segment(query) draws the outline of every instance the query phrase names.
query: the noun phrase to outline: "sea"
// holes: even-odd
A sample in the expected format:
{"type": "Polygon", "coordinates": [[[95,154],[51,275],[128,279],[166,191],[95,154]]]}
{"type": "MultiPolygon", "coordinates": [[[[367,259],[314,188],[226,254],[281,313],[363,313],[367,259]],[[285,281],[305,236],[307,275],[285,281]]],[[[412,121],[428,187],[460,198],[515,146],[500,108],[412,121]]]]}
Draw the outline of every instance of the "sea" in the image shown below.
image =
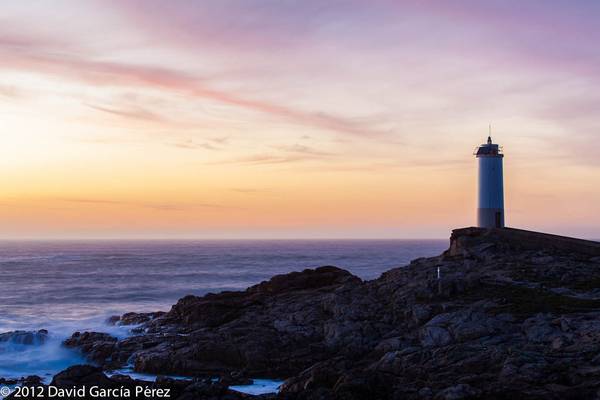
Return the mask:
{"type": "MultiPolygon", "coordinates": [[[[448,240],[302,240],[154,241],[0,241],[0,378],[18,378],[35,374],[47,380],[68,366],[85,362],[77,352],[61,346],[62,341],[76,331],[92,330],[110,333],[120,338],[130,334],[127,327],[109,326],[106,322],[108,317],[129,312],[167,311],[180,297],[230,290],[242,290],[278,274],[326,265],[334,265],[348,270],[365,280],[375,279],[387,270],[408,264],[414,258],[438,255],[448,247],[448,240]],[[33,331],[46,328],[49,339],[41,343],[25,344],[10,340],[2,340],[2,333],[19,330],[33,331]]],[[[255,389],[265,382],[258,379],[255,389]]]]}

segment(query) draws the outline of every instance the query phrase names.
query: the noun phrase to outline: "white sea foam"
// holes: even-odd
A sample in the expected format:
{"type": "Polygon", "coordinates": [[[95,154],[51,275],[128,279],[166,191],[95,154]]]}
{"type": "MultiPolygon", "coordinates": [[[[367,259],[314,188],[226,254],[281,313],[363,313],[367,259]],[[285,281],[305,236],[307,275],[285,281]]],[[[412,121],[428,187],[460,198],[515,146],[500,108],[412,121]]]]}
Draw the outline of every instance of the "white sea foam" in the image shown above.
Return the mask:
{"type": "Polygon", "coordinates": [[[48,339],[44,343],[24,344],[13,343],[11,342],[0,343],[0,377],[15,379],[35,374],[46,380],[51,379],[52,375],[72,365],[84,362],[81,357],[77,352],[61,347],[62,337],[49,334],[48,339]]]}
{"type": "MultiPolygon", "coordinates": [[[[39,323],[34,325],[35,329],[48,329],[48,334],[46,340],[35,340],[30,344],[19,343],[12,341],[0,342],[0,377],[14,379],[36,374],[45,380],[49,380],[55,374],[72,365],[87,363],[78,351],[64,347],[61,343],[75,331],[97,331],[106,332],[116,337],[123,338],[129,335],[130,326],[110,326],[103,322],[107,319],[103,316],[95,318],[78,320],[60,320],[48,321],[40,326],[39,323]]],[[[11,324],[10,331],[19,330],[25,330],[26,322],[18,324],[11,324]]],[[[0,333],[5,333],[3,328],[0,333]]]]}
{"type": "MultiPolygon", "coordinates": [[[[129,368],[125,368],[109,371],[107,373],[108,376],[119,375],[126,375],[134,379],[153,382],[158,378],[158,375],[136,372],[132,368],[128,367],[129,368]]],[[[189,377],[174,375],[159,375],[161,376],[178,380],[191,380],[194,378],[189,377]]]]}
{"type": "Polygon", "coordinates": [[[280,388],[284,381],[275,380],[261,379],[254,379],[252,385],[240,385],[230,386],[230,389],[243,393],[253,395],[259,395],[279,392],[280,388]]]}

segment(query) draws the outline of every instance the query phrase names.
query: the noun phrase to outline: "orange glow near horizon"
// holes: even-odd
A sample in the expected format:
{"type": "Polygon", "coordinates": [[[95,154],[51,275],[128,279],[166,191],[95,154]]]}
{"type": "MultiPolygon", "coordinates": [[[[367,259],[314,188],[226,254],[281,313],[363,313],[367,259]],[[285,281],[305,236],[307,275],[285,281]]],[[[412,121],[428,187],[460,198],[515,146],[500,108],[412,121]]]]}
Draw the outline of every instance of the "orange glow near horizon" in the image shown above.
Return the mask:
{"type": "Polygon", "coordinates": [[[507,226],[600,239],[600,174],[597,99],[599,56],[596,46],[582,44],[579,34],[600,36],[595,19],[582,16],[575,28],[562,10],[527,8],[488,13],[493,6],[459,1],[452,10],[440,2],[382,2],[377,6],[351,1],[343,9],[307,1],[294,6],[274,5],[249,9],[243,3],[165,3],[152,0],[144,2],[64,1],[30,7],[16,3],[0,5],[0,185],[0,238],[447,238],[450,229],[475,224],[476,162],[470,151],[485,140],[487,123],[492,120],[495,140],[504,146],[507,226]],[[551,52],[538,44],[564,32],[551,52]],[[519,20],[531,12],[541,19],[533,25],[519,20]],[[495,16],[482,22],[480,14],[495,16]],[[543,27],[554,20],[553,31],[543,27]],[[239,14],[252,17],[244,23],[239,14]]]}

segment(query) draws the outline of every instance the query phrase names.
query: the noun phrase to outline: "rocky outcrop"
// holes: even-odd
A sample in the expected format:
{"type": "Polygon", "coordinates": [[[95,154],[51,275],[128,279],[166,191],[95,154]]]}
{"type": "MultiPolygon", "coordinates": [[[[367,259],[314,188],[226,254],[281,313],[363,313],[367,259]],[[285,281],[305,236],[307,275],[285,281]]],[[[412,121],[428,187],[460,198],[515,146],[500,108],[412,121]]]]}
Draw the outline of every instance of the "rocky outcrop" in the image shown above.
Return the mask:
{"type": "Polygon", "coordinates": [[[468,228],[454,231],[448,251],[438,257],[418,259],[407,266],[388,271],[376,280],[365,282],[345,271],[334,267],[326,267],[278,276],[244,291],[184,297],[168,313],[148,319],[142,326],[144,333],[121,340],[94,335],[82,339],[82,334],[69,340],[69,345],[79,347],[100,365],[111,366],[132,362],[137,371],[164,374],[287,378],[278,397],[292,400],[343,399],[448,399],[529,398],[534,399],[597,398],[600,383],[600,244],[518,230],[468,228]]]}
{"type": "Polygon", "coordinates": [[[11,332],[0,333],[0,344],[3,343],[8,344],[6,343],[25,345],[40,345],[44,343],[47,339],[48,335],[48,330],[43,329],[36,331],[9,331],[11,332]]]}
{"type": "MultiPolygon", "coordinates": [[[[115,360],[130,360],[138,371],[151,373],[228,375],[233,371],[243,371],[247,375],[272,377],[290,376],[317,362],[340,352],[366,351],[372,344],[365,342],[364,337],[351,333],[357,330],[377,329],[377,326],[359,326],[358,303],[365,302],[354,290],[362,288],[362,281],[346,271],[333,267],[323,267],[272,278],[243,292],[227,292],[200,297],[188,296],[180,300],[168,313],[145,324],[146,334],[118,341],[105,335],[94,333],[76,333],[64,343],[72,347],[78,347],[94,361],[106,366],[114,366],[115,360]]],[[[376,307],[360,311],[366,315],[376,311],[376,307]]]]}
{"type": "Polygon", "coordinates": [[[107,322],[112,325],[124,325],[122,326],[137,325],[146,323],[165,314],[164,312],[160,312],[140,313],[131,312],[125,314],[121,316],[113,316],[109,318],[107,322]]]}

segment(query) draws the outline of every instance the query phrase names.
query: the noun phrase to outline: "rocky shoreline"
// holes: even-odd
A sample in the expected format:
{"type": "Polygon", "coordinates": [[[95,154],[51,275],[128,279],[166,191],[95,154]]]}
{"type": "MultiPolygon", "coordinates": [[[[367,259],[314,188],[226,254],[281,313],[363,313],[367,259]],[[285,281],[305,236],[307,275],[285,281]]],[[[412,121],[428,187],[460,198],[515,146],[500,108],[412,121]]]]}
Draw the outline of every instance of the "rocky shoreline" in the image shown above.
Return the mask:
{"type": "Polygon", "coordinates": [[[94,366],[75,366],[55,376],[51,384],[64,387],[96,383],[108,387],[137,384],[133,379],[120,375],[107,376],[105,372],[129,366],[135,371],[149,374],[190,376],[191,380],[158,379],[152,386],[173,388],[173,399],[221,399],[260,398],[229,390],[230,385],[248,383],[251,378],[260,377],[285,380],[278,394],[261,397],[294,400],[340,399],[586,399],[599,398],[600,380],[600,243],[517,230],[465,228],[453,231],[449,249],[440,256],[414,260],[408,266],[390,270],[376,280],[364,281],[344,270],[331,266],[280,275],[242,291],[183,297],[167,313],[128,314],[110,319],[112,324],[131,325],[133,335],[122,340],[100,332],[75,332],[63,345],[80,350],[94,366]]]}

